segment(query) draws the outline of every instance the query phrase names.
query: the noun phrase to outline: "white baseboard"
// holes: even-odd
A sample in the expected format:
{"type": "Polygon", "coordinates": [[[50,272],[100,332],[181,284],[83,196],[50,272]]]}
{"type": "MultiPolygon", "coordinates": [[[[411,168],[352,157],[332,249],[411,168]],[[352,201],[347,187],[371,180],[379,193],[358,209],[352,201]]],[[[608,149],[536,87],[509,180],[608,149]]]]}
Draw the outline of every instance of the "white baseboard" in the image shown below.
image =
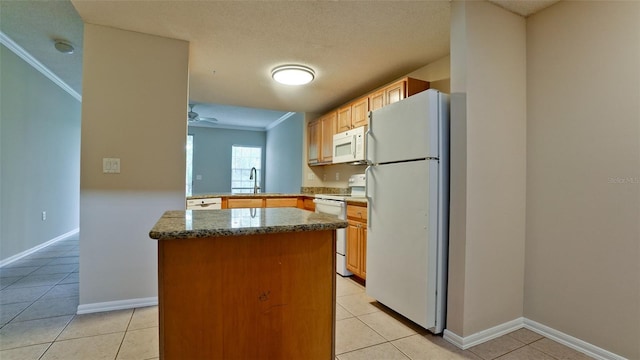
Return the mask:
{"type": "Polygon", "coordinates": [[[534,321],[524,318],[524,327],[559,343],[599,360],[625,360],[627,359],[616,354],[574,337],[534,321]]]}
{"type": "Polygon", "coordinates": [[[499,337],[524,327],[524,318],[521,317],[485,330],[479,332],[466,337],[462,337],[446,329],[444,331],[444,339],[464,350],[474,346],[499,337]]]}
{"type": "Polygon", "coordinates": [[[46,242],[29,249],[5,259],[0,261],[0,268],[23,258],[57,242],[68,238],[79,233],[79,229],[77,228],[66,233],[52,239],[46,242]]]}
{"type": "Polygon", "coordinates": [[[528,329],[557,342],[599,360],[627,360],[626,358],[564,333],[529,319],[521,317],[513,320],[468,336],[462,337],[446,329],[445,328],[443,338],[463,350],[499,337],[513,331],[523,328],[528,329]]]}
{"type": "Polygon", "coordinates": [[[118,310],[135,308],[142,307],[153,306],[158,304],[158,297],[149,297],[147,298],[142,298],[122,300],[105,302],[86,304],[79,305],[77,310],[77,314],[84,314],[118,310]]]}

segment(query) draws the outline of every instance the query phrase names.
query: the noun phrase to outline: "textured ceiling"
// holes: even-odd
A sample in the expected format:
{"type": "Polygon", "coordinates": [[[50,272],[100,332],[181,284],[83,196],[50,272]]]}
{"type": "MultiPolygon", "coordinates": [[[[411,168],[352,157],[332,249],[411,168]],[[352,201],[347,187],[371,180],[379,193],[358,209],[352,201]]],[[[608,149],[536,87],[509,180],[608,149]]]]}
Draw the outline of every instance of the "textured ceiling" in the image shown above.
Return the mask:
{"type": "Polygon", "coordinates": [[[285,111],[323,111],[386,82],[410,72],[444,56],[449,53],[449,1],[94,1],[72,0],[84,22],[190,41],[190,99],[195,102],[234,105],[285,111]],[[289,63],[304,64],[316,70],[316,79],[306,87],[296,87],[276,84],[270,77],[270,71],[276,66],[289,63]]]}
{"type": "MultiPolygon", "coordinates": [[[[0,0],[0,29],[77,91],[81,94],[83,22],[190,41],[190,102],[197,104],[196,110],[203,116],[219,118],[219,122],[261,128],[290,111],[322,112],[447,55],[449,51],[450,2],[446,0],[418,1],[204,1],[174,0],[170,1],[84,0],[0,0]],[[293,87],[277,84],[270,78],[270,70],[277,66],[289,63],[304,64],[315,69],[317,76],[313,82],[303,87],[293,87]],[[229,111],[234,106],[272,110],[250,124],[247,119],[232,118],[240,111],[229,111]],[[76,53],[68,56],[56,52],[52,47],[55,37],[70,40],[76,47],[76,53]]],[[[513,1],[491,0],[496,4],[525,17],[557,1],[533,0],[513,1]]]]}

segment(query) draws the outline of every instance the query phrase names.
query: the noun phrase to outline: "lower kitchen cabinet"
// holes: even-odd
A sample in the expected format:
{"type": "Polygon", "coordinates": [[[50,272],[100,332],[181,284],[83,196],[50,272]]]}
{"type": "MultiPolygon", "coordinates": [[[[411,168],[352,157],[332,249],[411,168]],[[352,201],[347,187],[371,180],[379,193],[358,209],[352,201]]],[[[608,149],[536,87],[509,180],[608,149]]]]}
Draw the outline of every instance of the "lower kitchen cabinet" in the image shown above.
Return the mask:
{"type": "Polygon", "coordinates": [[[259,198],[242,199],[238,199],[230,198],[227,203],[228,208],[262,208],[263,206],[263,199],[259,198]]]}
{"type": "Polygon", "coordinates": [[[348,225],[347,230],[347,247],[346,251],[347,269],[363,280],[366,280],[366,262],[367,240],[367,222],[366,215],[362,217],[362,214],[366,214],[366,207],[348,205],[347,208],[348,225]]]}
{"type": "Polygon", "coordinates": [[[297,207],[298,202],[298,198],[266,198],[265,200],[266,202],[266,206],[264,206],[268,208],[279,207],[297,207]]]}

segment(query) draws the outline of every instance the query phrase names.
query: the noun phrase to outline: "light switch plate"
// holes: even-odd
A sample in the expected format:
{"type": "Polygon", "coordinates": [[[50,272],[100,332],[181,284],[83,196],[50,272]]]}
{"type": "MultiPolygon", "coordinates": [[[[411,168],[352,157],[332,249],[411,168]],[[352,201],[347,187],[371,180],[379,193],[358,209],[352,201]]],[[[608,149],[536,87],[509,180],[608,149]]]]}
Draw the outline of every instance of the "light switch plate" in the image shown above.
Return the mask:
{"type": "Polygon", "coordinates": [[[120,158],[103,158],[103,173],[120,173],[120,158]]]}

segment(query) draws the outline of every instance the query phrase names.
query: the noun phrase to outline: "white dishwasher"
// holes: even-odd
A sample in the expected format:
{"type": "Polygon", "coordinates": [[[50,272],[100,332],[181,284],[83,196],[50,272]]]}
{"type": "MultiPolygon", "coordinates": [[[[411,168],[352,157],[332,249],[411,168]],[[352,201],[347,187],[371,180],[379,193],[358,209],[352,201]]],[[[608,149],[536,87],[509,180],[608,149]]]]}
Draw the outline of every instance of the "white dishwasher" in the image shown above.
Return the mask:
{"type": "Polygon", "coordinates": [[[221,209],[221,202],[222,204],[221,198],[217,197],[215,198],[211,198],[191,199],[187,200],[186,210],[208,210],[221,209]]]}

